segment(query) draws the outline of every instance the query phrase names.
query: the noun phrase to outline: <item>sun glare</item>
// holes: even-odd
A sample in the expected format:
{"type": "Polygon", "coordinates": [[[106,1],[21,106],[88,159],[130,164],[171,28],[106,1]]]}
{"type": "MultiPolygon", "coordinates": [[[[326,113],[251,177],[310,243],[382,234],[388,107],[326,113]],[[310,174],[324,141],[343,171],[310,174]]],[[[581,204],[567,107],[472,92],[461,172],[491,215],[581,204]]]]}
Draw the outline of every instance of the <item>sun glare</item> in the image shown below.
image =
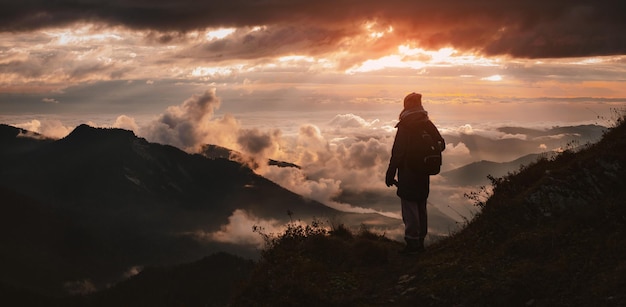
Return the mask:
{"type": "Polygon", "coordinates": [[[479,66],[498,66],[499,59],[489,59],[470,54],[462,54],[452,48],[444,48],[437,50],[427,50],[420,48],[412,48],[406,45],[400,45],[397,49],[397,53],[379,58],[367,60],[359,65],[349,69],[345,72],[349,74],[360,72],[365,72],[385,69],[388,68],[403,68],[419,70],[429,66],[432,67],[443,67],[468,65],[479,66]]]}
{"type": "Polygon", "coordinates": [[[377,59],[364,61],[360,66],[352,68],[345,72],[349,74],[360,72],[364,72],[380,70],[387,68],[401,68],[420,69],[426,66],[426,64],[420,61],[405,61],[402,56],[398,55],[390,55],[377,59]]]}

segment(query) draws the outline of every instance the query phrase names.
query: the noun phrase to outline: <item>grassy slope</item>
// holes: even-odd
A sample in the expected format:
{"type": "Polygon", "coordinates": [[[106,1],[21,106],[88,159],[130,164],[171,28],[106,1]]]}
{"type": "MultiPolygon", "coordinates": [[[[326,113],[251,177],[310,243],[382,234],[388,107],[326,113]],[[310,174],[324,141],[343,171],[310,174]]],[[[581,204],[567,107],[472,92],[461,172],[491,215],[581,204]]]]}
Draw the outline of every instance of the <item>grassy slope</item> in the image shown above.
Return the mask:
{"type": "Polygon", "coordinates": [[[541,160],[516,174],[494,181],[494,191],[478,216],[459,232],[430,246],[427,252],[415,257],[404,257],[397,254],[400,244],[365,231],[353,235],[341,228],[327,236],[313,230],[307,231],[292,225],[290,232],[272,239],[253,275],[233,301],[234,306],[266,305],[333,306],[407,306],[412,305],[431,306],[626,306],[626,208],[626,126],[621,120],[618,126],[610,130],[600,142],[575,153],[568,151],[552,160],[541,160]]]}

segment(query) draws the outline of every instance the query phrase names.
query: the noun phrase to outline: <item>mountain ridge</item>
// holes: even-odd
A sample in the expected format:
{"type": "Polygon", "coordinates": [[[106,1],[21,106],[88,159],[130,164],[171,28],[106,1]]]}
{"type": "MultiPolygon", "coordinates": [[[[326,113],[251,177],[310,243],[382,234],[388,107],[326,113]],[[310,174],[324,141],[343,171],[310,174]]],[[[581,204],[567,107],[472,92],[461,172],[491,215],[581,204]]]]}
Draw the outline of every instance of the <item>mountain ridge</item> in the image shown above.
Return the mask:
{"type": "Polygon", "coordinates": [[[440,173],[446,179],[446,183],[458,186],[477,186],[489,184],[489,180],[487,178],[487,174],[497,178],[505,176],[509,173],[517,171],[521,167],[534,162],[541,157],[548,157],[554,155],[554,153],[542,153],[538,154],[529,154],[508,162],[498,162],[483,160],[471,163],[458,168],[440,173]]]}
{"type": "MultiPolygon", "coordinates": [[[[79,282],[87,278],[98,288],[118,280],[128,268],[138,265],[172,264],[193,261],[218,250],[254,257],[258,252],[254,246],[215,241],[202,241],[193,235],[197,232],[212,233],[229,224],[229,217],[239,208],[255,218],[287,222],[289,218],[285,212],[290,211],[307,220],[315,216],[343,216],[341,212],[291,192],[260,176],[244,165],[228,160],[211,160],[197,154],[188,154],[172,146],[151,143],[129,131],[121,129],[96,128],[81,124],[65,138],[55,141],[30,139],[28,146],[16,153],[3,148],[4,155],[0,170],[0,199],[5,199],[0,206],[6,217],[16,221],[29,221],[34,212],[47,212],[36,216],[43,223],[24,223],[43,232],[36,235],[28,231],[14,233],[7,222],[0,230],[16,237],[5,243],[2,250],[10,251],[7,244],[11,243],[13,248],[20,247],[19,242],[30,241],[45,248],[22,259],[19,255],[6,254],[12,261],[0,263],[2,270],[9,272],[9,263],[13,263],[12,275],[6,274],[0,281],[5,283],[22,279],[18,267],[32,274],[30,289],[53,295],[62,295],[67,282],[79,282]],[[63,217],[56,222],[45,218],[63,217]],[[31,210],[21,210],[29,202],[31,210]],[[59,242],[51,245],[45,242],[59,242]],[[37,269],[31,267],[36,263],[37,269]]],[[[9,131],[0,142],[10,142],[23,130],[1,127],[2,131],[9,131]]],[[[27,280],[19,283],[27,286],[27,280]]]]}

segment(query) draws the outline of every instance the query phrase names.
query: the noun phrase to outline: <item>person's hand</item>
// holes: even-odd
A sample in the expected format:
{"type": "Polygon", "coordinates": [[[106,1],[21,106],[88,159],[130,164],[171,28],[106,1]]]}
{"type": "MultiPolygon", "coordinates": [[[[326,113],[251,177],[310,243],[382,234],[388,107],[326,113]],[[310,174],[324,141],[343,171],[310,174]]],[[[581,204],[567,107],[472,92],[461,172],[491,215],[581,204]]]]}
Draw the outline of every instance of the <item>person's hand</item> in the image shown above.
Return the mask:
{"type": "Polygon", "coordinates": [[[395,169],[393,169],[389,168],[386,173],[385,184],[386,182],[387,187],[398,184],[397,183],[397,181],[395,179],[395,173],[396,173],[395,169]]]}

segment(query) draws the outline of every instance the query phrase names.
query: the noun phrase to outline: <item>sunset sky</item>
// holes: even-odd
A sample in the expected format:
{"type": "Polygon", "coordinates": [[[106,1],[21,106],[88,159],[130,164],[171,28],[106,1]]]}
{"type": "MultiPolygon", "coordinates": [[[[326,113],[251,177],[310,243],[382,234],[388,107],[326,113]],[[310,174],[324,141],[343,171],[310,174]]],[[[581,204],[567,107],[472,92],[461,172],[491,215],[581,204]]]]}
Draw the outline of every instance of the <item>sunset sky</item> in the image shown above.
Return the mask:
{"type": "MultiPolygon", "coordinates": [[[[605,123],[613,109],[626,107],[626,4],[612,0],[515,1],[511,0],[410,0],[314,0],[214,0],[210,1],[166,0],[0,0],[0,121],[54,137],[63,137],[80,123],[129,129],[152,141],[171,144],[192,152],[201,144],[213,143],[258,156],[276,158],[305,165],[306,179],[293,174],[287,187],[328,200],[361,177],[360,183],[383,190],[382,177],[403,97],[414,90],[423,94],[424,104],[435,124],[447,134],[482,133],[495,138],[512,137],[491,130],[503,125],[541,128],[582,123],[605,123]],[[298,180],[316,180],[308,185],[298,180]]],[[[449,147],[447,169],[475,160],[464,144],[458,143],[449,147]]],[[[279,182],[286,170],[259,170],[279,182]]]]}

